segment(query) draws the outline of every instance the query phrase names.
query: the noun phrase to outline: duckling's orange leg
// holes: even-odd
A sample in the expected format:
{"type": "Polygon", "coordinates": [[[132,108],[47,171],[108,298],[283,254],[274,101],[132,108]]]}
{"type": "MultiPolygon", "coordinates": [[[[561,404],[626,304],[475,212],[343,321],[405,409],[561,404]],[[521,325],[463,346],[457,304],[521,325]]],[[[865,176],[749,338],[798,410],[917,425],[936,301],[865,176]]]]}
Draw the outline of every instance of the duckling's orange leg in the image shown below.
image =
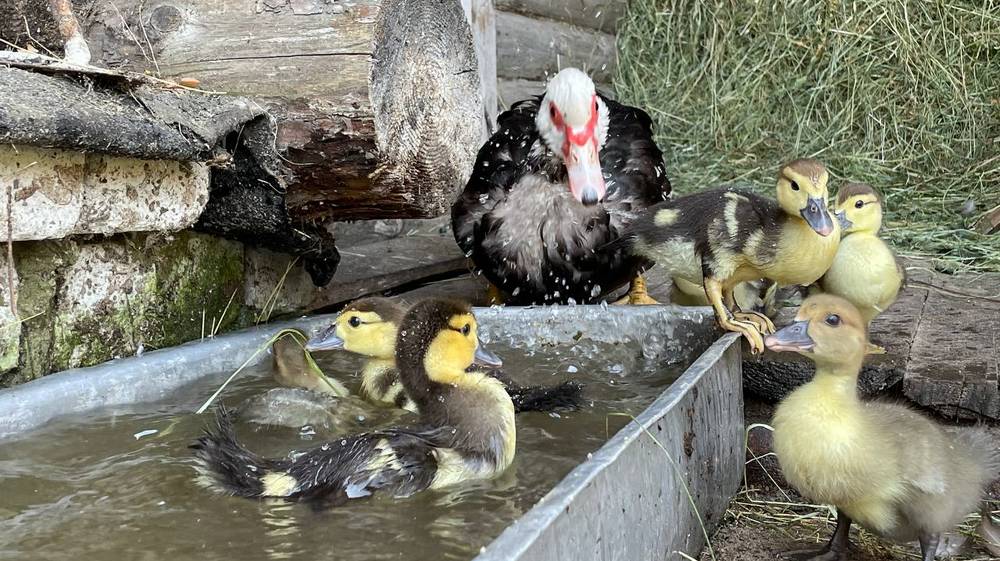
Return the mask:
{"type": "Polygon", "coordinates": [[[723,300],[725,305],[729,308],[733,310],[733,316],[738,320],[751,323],[755,325],[760,333],[764,335],[768,335],[775,332],[776,328],[771,320],[765,315],[754,311],[746,312],[741,310],[735,300],[734,294],[735,286],[734,287],[723,290],[723,300]]]}
{"type": "Polygon", "coordinates": [[[623,297],[612,304],[617,305],[622,305],[626,304],[635,305],[655,305],[660,303],[649,296],[647,290],[646,282],[641,274],[637,274],[630,283],[629,292],[623,297]]]}
{"type": "Polygon", "coordinates": [[[716,314],[717,322],[724,330],[742,333],[750,345],[752,354],[760,354],[765,348],[762,334],[755,323],[748,321],[737,319],[729,308],[725,306],[724,301],[723,284],[718,280],[706,277],[704,283],[706,295],[716,314]]]}
{"type": "Polygon", "coordinates": [[[847,553],[849,546],[849,532],[852,521],[848,516],[838,511],[837,526],[829,542],[821,550],[803,550],[791,551],[779,554],[782,558],[794,561],[847,561],[847,553]]]}

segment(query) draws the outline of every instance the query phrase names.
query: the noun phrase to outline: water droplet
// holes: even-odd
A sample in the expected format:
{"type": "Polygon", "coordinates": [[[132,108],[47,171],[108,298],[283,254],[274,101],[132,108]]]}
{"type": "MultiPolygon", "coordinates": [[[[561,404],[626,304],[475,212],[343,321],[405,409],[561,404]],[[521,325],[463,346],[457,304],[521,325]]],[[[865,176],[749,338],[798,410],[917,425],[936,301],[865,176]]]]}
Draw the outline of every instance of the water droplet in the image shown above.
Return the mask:
{"type": "Polygon", "coordinates": [[[575,373],[578,372],[578,368],[577,367],[573,365],[569,365],[567,368],[567,372],[571,373],[575,373]]]}

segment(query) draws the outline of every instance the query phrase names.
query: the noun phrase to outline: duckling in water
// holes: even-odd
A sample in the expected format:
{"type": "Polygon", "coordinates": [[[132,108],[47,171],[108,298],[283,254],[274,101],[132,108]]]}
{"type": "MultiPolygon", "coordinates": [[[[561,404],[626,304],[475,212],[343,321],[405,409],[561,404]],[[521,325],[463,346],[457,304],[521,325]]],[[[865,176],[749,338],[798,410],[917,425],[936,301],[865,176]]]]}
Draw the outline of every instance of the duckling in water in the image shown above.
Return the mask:
{"type": "Polygon", "coordinates": [[[237,441],[229,413],[220,408],[217,426],[193,444],[202,482],[211,488],[232,495],[248,497],[276,497],[333,506],[381,491],[401,498],[426,489],[440,488],[466,480],[491,478],[503,472],[514,459],[516,438],[513,404],[500,382],[479,372],[465,371],[476,359],[486,366],[501,366],[500,360],[477,343],[477,324],[468,304],[435,299],[418,303],[409,310],[401,323],[396,348],[396,362],[402,383],[419,407],[421,427],[415,429],[393,428],[338,439],[285,458],[267,459],[254,454],[237,441]]]}
{"type": "MultiPolygon", "coordinates": [[[[405,313],[405,306],[386,298],[371,297],[358,300],[348,305],[331,326],[306,343],[306,349],[311,352],[340,349],[366,356],[366,361],[362,374],[361,390],[364,397],[372,402],[417,411],[417,403],[408,396],[401,382],[395,361],[395,346],[398,325],[405,313]]],[[[545,412],[579,407],[581,400],[582,387],[571,380],[555,386],[521,386],[496,369],[490,369],[486,374],[501,381],[513,401],[516,412],[537,411],[545,412]]]]}
{"type": "Polygon", "coordinates": [[[300,341],[304,342],[308,339],[304,333],[296,330],[293,334],[287,334],[279,338],[272,344],[273,366],[273,377],[279,385],[289,388],[300,388],[337,397],[345,397],[350,393],[345,386],[338,381],[325,376],[315,363],[307,355],[307,349],[300,341]]]}
{"type": "Polygon", "coordinates": [[[822,164],[814,160],[800,158],[782,167],[777,182],[777,201],[745,191],[726,187],[702,191],[655,205],[632,224],[631,233],[624,238],[634,253],[664,267],[675,280],[703,287],[708,300],[714,308],[719,325],[725,330],[741,332],[748,340],[754,355],[764,350],[763,335],[774,331],[774,324],[762,313],[741,310],[735,305],[734,290],[741,282],[767,279],[781,285],[808,285],[819,279],[832,263],[840,241],[839,226],[827,210],[828,172],[822,164]]]}
{"type": "Polygon", "coordinates": [[[836,505],[838,513],[837,527],[829,543],[820,552],[788,556],[815,561],[846,561],[850,526],[853,521],[880,535],[898,541],[919,540],[924,561],[933,561],[941,534],[954,528],[965,516],[976,509],[985,487],[1000,470],[1000,451],[984,430],[945,428],[903,405],[860,401],[856,387],[866,348],[866,320],[850,302],[834,295],[820,294],[805,299],[793,323],[768,337],[766,343],[771,350],[799,352],[816,363],[815,379],[792,392],[777,408],[773,421],[775,450],[785,478],[805,496],[820,503],[836,505]]]}
{"type": "MultiPolygon", "coordinates": [[[[844,234],[831,267],[820,280],[819,284],[824,292],[840,296],[848,300],[858,309],[867,325],[895,301],[904,280],[904,272],[889,246],[878,237],[883,215],[881,197],[870,185],[854,183],[844,186],[838,193],[836,212],[844,234]]],[[[869,354],[885,353],[882,347],[870,345],[869,354]]]]}

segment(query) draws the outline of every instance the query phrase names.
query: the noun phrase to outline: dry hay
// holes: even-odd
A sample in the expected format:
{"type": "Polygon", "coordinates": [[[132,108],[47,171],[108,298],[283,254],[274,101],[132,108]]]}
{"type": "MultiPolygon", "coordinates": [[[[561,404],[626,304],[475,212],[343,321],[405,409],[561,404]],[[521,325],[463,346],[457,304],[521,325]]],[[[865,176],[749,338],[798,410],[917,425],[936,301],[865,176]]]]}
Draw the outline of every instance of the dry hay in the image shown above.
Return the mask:
{"type": "Polygon", "coordinates": [[[666,153],[672,180],[680,193],[730,181],[746,181],[769,193],[778,163],[797,156],[813,156],[828,163],[836,186],[847,180],[869,182],[887,194],[887,235],[900,252],[935,256],[940,269],[1000,269],[1000,235],[984,236],[968,229],[980,214],[1000,204],[1000,0],[971,3],[958,1],[878,0],[861,2],[633,0],[619,30],[619,73],[615,86],[623,99],[648,110],[657,123],[658,139],[666,153]],[[960,212],[971,198],[976,210],[965,215],[960,212]]]}

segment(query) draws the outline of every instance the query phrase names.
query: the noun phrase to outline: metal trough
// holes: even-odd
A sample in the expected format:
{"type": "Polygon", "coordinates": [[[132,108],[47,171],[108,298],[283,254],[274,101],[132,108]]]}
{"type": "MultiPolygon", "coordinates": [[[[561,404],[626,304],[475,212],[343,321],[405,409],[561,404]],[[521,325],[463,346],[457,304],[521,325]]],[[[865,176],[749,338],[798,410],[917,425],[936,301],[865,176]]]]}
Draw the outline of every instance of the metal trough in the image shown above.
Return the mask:
{"type": "MultiPolygon", "coordinates": [[[[503,339],[515,346],[542,345],[586,338],[604,343],[654,345],[677,357],[686,350],[707,348],[655,402],[570,473],[537,504],[485,548],[475,561],[673,560],[697,554],[739,487],[743,461],[743,411],[739,338],[732,334],[719,338],[708,308],[576,306],[572,307],[476,309],[484,339],[503,339]]],[[[138,403],[161,401],[197,379],[237,368],[281,328],[293,326],[314,333],[333,316],[316,317],[238,332],[86,368],[62,372],[0,392],[0,438],[16,438],[58,416],[131,409],[138,403]]],[[[267,353],[260,353],[256,360],[269,360],[267,353]]]]}

